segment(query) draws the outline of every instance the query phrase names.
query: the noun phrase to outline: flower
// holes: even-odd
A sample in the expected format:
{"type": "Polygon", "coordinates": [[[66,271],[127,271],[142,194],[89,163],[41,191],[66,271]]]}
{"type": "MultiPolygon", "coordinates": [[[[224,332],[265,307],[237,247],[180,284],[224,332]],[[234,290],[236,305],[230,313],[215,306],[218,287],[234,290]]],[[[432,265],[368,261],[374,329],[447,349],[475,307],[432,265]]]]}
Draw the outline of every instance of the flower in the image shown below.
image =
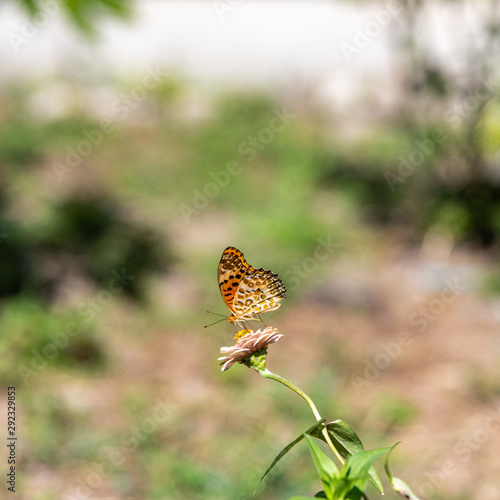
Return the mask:
{"type": "Polygon", "coordinates": [[[282,336],[276,328],[268,326],[263,330],[258,330],[255,332],[252,330],[241,330],[236,336],[236,342],[233,346],[227,347],[221,347],[220,353],[225,355],[217,359],[222,366],[221,371],[226,371],[236,362],[242,363],[253,354],[259,351],[265,351],[270,344],[278,341],[282,336]]]}

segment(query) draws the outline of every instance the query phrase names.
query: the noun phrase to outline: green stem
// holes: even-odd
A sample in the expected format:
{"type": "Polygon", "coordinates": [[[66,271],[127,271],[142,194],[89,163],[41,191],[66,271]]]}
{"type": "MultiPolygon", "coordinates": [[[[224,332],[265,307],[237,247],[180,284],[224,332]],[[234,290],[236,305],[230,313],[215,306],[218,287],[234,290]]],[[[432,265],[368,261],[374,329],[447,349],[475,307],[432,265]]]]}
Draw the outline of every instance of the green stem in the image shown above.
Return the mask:
{"type": "MultiPolygon", "coordinates": [[[[274,380],[284,385],[295,392],[304,399],[309,405],[313,413],[318,421],[322,419],[320,414],[311,398],[303,391],[287,380],[280,376],[271,372],[265,367],[257,371],[263,376],[262,377],[274,380]]],[[[322,433],[327,443],[341,464],[345,464],[345,461],[340,454],[333,444],[328,433],[327,429],[324,424],[322,427],[322,433]]]]}

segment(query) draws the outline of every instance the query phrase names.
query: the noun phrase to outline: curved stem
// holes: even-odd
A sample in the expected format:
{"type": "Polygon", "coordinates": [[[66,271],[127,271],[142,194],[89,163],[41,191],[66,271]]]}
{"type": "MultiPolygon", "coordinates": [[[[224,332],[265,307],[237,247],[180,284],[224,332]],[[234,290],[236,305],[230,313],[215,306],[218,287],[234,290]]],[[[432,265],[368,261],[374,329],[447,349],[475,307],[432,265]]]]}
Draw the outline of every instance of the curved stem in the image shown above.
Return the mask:
{"type": "MultiPolygon", "coordinates": [[[[314,403],[310,397],[303,391],[287,380],[280,376],[271,372],[266,368],[259,370],[259,373],[265,378],[271,379],[276,381],[284,385],[289,388],[295,392],[304,399],[306,400],[310,407],[317,420],[321,420],[322,418],[314,403]]],[[[322,433],[327,443],[341,464],[345,464],[345,461],[333,444],[328,433],[327,429],[324,424],[322,427],[322,433]]]]}

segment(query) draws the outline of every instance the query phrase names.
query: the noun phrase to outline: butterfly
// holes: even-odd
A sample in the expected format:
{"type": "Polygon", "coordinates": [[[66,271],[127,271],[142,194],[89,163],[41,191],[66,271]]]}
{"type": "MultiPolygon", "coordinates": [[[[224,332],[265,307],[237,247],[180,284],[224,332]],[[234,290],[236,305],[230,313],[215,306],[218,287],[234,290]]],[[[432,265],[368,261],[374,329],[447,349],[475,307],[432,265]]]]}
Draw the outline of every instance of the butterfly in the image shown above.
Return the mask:
{"type": "Polygon", "coordinates": [[[232,323],[240,323],[247,320],[255,320],[255,316],[276,310],[281,306],[281,300],[286,297],[286,288],[276,273],[262,269],[256,269],[247,263],[242,252],[233,247],[229,247],[224,250],[219,263],[217,274],[220,291],[223,299],[232,314],[226,320],[232,323]]]}

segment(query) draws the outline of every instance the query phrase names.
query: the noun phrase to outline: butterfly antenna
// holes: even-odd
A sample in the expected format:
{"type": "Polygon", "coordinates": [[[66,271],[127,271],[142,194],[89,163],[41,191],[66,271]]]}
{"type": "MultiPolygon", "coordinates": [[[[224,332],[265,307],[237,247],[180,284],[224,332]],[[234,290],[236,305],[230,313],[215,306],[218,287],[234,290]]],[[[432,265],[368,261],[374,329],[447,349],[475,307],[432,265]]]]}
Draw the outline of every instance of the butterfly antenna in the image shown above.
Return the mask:
{"type": "Polygon", "coordinates": [[[222,319],[215,322],[211,324],[203,326],[206,328],[212,326],[225,320],[226,318],[227,317],[223,315],[218,313],[215,313],[211,311],[205,311],[208,313],[217,315],[222,317],[222,319]]]}
{"type": "Polygon", "coordinates": [[[220,316],[225,318],[226,316],[222,314],[218,313],[217,313],[210,311],[207,310],[206,313],[213,314],[220,316]]]}

